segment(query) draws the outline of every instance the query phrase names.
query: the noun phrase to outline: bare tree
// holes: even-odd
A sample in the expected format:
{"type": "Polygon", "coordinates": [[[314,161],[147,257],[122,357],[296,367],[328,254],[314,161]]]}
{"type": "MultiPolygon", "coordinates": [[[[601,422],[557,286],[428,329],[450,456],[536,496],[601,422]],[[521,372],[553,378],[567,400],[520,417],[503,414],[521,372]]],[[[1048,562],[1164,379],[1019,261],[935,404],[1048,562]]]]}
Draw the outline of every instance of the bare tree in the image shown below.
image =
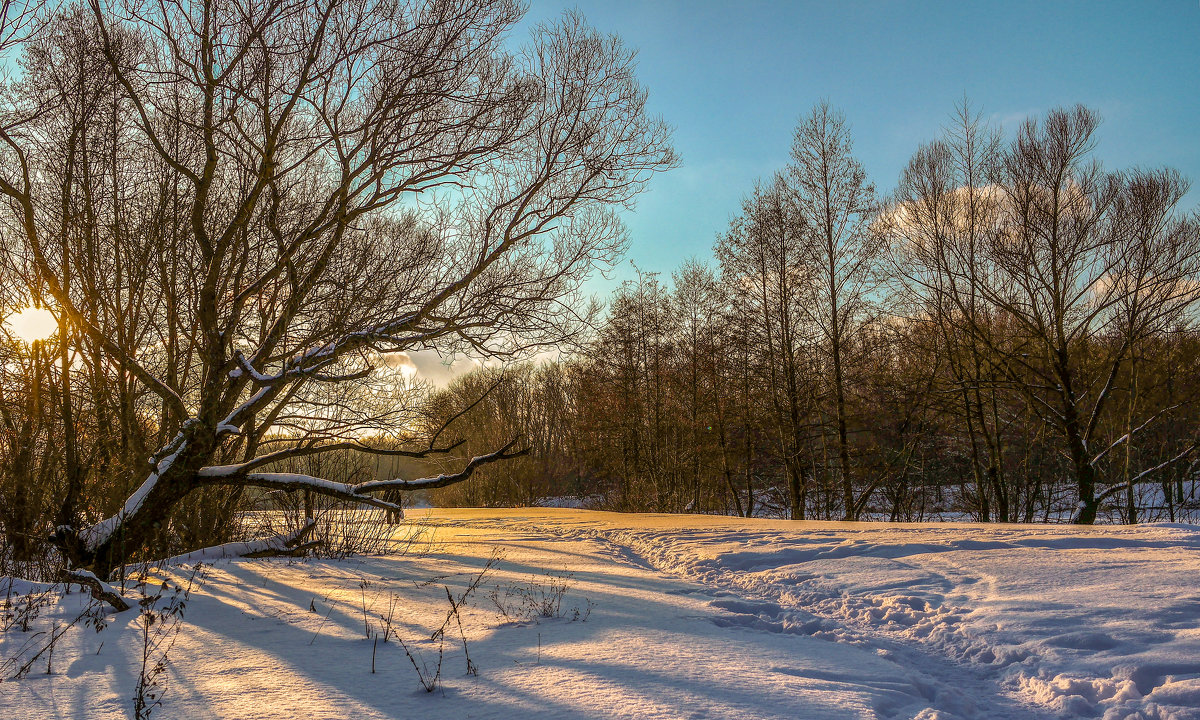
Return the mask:
{"type": "Polygon", "coordinates": [[[734,220],[729,231],[719,238],[715,249],[725,283],[748,311],[744,321],[752,333],[755,362],[773,412],[772,428],[786,475],[789,512],[793,519],[805,518],[809,479],[805,459],[811,436],[811,362],[808,351],[815,331],[804,308],[805,288],[815,282],[813,269],[804,253],[803,236],[809,229],[782,174],[769,185],[759,185],[743,203],[743,214],[734,220]]]}
{"type": "MultiPolygon", "coordinates": [[[[686,506],[697,512],[714,500],[714,488],[707,480],[710,469],[714,466],[711,443],[715,424],[718,444],[723,452],[726,442],[722,419],[717,417],[716,399],[720,392],[720,374],[725,361],[720,343],[720,326],[724,322],[722,294],[715,273],[707,264],[691,259],[683,262],[678,271],[672,274],[673,287],[672,302],[677,316],[678,338],[675,356],[677,387],[674,393],[679,396],[686,436],[680,458],[689,465],[691,496],[686,506]]],[[[741,506],[731,485],[728,473],[725,478],[736,504],[741,506]]]]}
{"type": "Polygon", "coordinates": [[[1131,525],[1138,521],[1135,491],[1138,483],[1191,456],[1196,447],[1196,441],[1187,442],[1137,473],[1133,466],[1134,449],[1143,430],[1166,419],[1180,407],[1196,399],[1186,395],[1167,405],[1143,411],[1139,408],[1142,361],[1145,346],[1156,338],[1184,331],[1195,324],[1194,312],[1200,297],[1200,222],[1196,217],[1180,216],[1175,210],[1190,186],[1176,170],[1134,170],[1124,177],[1121,191],[1115,200],[1111,232],[1115,241],[1127,246],[1122,268],[1109,279],[1116,289],[1117,298],[1113,320],[1117,342],[1127,353],[1126,413],[1123,431],[1092,459],[1094,464],[1103,460],[1120,445],[1124,449],[1120,472],[1095,500],[1097,504],[1123,490],[1125,494],[1124,517],[1131,525]]]}
{"type": "MultiPolygon", "coordinates": [[[[118,158],[101,169],[111,190],[87,257],[63,257],[67,233],[54,210],[62,201],[44,186],[47,165],[63,178],[62,158],[47,154],[62,128],[8,124],[0,136],[8,154],[0,186],[49,300],[76,337],[138,390],[137,415],[152,407],[161,444],[153,453],[138,488],[107,518],[62,523],[56,538],[73,562],[105,573],[153,545],[157,527],[191,494],[213,486],[300,489],[387,508],[374,492],[444,486],[518,452],[515,439],[438,477],[343,483],[270,469],[285,460],[336,450],[424,456],[451,452],[437,428],[407,432],[405,449],[371,447],[353,422],[333,422],[313,388],[367,379],[387,353],[424,348],[463,349],[505,357],[564,339],[586,322],[570,303],[588,270],[611,261],[624,245],[624,233],[611,208],[629,204],[652,173],[674,164],[667,127],[645,113],[646,92],[635,82],[633,54],[615,37],[595,33],[576,14],[537,28],[523,53],[508,55],[501,44],[522,13],[511,0],[382,2],[276,0],[249,6],[207,1],[92,3],[89,17],[96,34],[86,47],[111,83],[109,121],[118,158]],[[94,258],[108,265],[128,253],[144,259],[125,268],[149,274],[135,282],[102,274],[81,278],[74,269],[94,258]],[[288,446],[266,451],[261,445],[287,413],[308,417],[288,446]]],[[[49,86],[22,101],[56,107],[70,101],[71,93],[49,86]]]]}
{"type": "Polygon", "coordinates": [[[851,136],[843,114],[822,101],[799,123],[794,137],[788,174],[789,186],[804,221],[804,230],[798,239],[815,278],[810,287],[811,302],[804,304],[823,336],[822,345],[829,357],[844,519],[857,519],[865,501],[855,497],[847,427],[847,355],[854,339],[867,320],[866,304],[876,281],[876,268],[881,256],[880,244],[868,229],[876,210],[875,189],[867,180],[864,168],[852,154],[851,136]]]}
{"type": "Polygon", "coordinates": [[[965,100],[958,108],[945,138],[921,147],[904,170],[892,207],[882,215],[876,229],[891,238],[891,271],[899,283],[914,323],[929,323],[945,357],[950,385],[944,391],[956,399],[954,411],[961,416],[965,429],[979,519],[991,520],[993,499],[996,518],[1004,523],[1010,519],[1009,493],[1004,476],[1002,435],[1004,423],[1000,417],[998,386],[1002,384],[986,347],[976,334],[989,331],[996,321],[995,308],[980,296],[981,253],[987,238],[995,234],[999,220],[1000,194],[989,180],[999,158],[1001,146],[999,134],[985,126],[965,100]]]}
{"type": "MultiPolygon", "coordinates": [[[[928,295],[930,309],[957,332],[963,331],[969,366],[957,368],[971,434],[982,433],[992,454],[988,475],[996,477],[999,452],[996,436],[1000,426],[993,394],[990,414],[977,393],[985,385],[1003,385],[1022,394],[1040,418],[1059,433],[1075,479],[1078,522],[1093,523],[1099,504],[1109,493],[1097,494],[1102,464],[1108,454],[1158,417],[1107,442],[1100,441],[1104,418],[1137,336],[1194,305],[1197,246],[1192,223],[1173,214],[1184,184],[1171,172],[1136,172],[1126,176],[1107,174],[1088,160],[1099,118],[1084,107],[1050,112],[1042,124],[1030,119],[990,172],[991,185],[983,188],[955,169],[968,155],[964,145],[932,145],[918,152],[906,175],[896,227],[908,227],[908,253],[924,271],[907,273],[928,295]]],[[[1164,462],[1177,462],[1192,452],[1190,447],[1164,462]]],[[[1002,488],[993,481],[996,497],[1003,498],[1002,488]]]]}

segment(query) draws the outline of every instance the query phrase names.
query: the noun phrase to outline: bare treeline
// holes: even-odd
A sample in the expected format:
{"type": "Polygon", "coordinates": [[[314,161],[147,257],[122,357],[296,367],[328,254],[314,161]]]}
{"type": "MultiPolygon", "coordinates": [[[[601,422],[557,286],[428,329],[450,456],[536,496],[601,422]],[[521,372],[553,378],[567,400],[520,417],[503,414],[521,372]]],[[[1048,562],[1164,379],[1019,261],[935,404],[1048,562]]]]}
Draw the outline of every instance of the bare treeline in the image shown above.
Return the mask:
{"type": "Polygon", "coordinates": [[[632,51],[572,13],[533,29],[521,50],[508,40],[524,9],[516,0],[267,0],[248,4],[213,0],[91,0],[82,4],[5,4],[1,62],[14,69],[0,108],[0,229],[4,317],[24,305],[48,306],[59,322],[56,336],[32,345],[4,336],[0,406],[0,525],[9,554],[22,562],[44,556],[48,540],[72,564],[106,575],[132,558],[160,557],[228,538],[251,497],[299,491],[398,511],[399,490],[452,484],[484,465],[521,454],[513,435],[471,458],[444,428],[424,423],[419,390],[388,359],[398,352],[434,348],[505,357],[568,339],[593,318],[573,299],[591,270],[610,266],[625,246],[625,233],[613,209],[629,205],[653,173],[675,164],[667,126],[647,114],[632,51]],[[452,469],[440,476],[375,478],[358,463],[317,459],[333,453],[400,458],[449,457],[452,469]]]}
{"type": "MultiPolygon", "coordinates": [[[[785,515],[796,518],[917,520],[966,516],[985,521],[1139,521],[1198,517],[1200,350],[1200,220],[1177,207],[1189,185],[1174,170],[1105,171],[1091,158],[1099,118],[1081,106],[1028,120],[1007,143],[964,104],[942,137],[917,149],[890,198],[879,198],[853,154],[848,127],[841,114],[822,103],[799,122],[789,165],[755,187],[715,246],[715,263],[685,261],[666,284],[650,274],[623,285],[611,299],[608,316],[582,359],[511,375],[509,424],[528,417],[527,431],[542,438],[528,464],[529,478],[508,483],[546,495],[576,494],[615,509],[785,515]]],[[[505,484],[480,478],[457,492],[477,504],[527,501],[532,492],[504,495],[505,484]]],[[[481,416],[460,421],[479,428],[494,421],[481,416]]]]}

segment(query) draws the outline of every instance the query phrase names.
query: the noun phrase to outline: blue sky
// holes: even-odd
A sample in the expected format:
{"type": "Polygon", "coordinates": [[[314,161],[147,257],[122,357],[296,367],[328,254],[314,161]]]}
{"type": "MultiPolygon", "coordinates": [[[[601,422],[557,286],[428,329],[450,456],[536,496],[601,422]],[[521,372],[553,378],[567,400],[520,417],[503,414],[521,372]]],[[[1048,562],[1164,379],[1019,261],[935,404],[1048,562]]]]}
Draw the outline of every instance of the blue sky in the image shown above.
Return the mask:
{"type": "MultiPolygon", "coordinates": [[[[1096,157],[1109,168],[1172,165],[1191,179],[1195,187],[1182,205],[1189,210],[1200,205],[1200,1],[1142,2],[714,2],[666,0],[533,0],[526,21],[549,19],[576,6],[597,29],[618,34],[639,51],[641,80],[649,89],[651,109],[676,127],[675,141],[683,166],[655,179],[634,212],[624,216],[633,238],[628,258],[645,270],[669,274],[685,256],[708,257],[715,234],[724,229],[755,181],[785,164],[797,119],[823,97],[844,111],[853,129],[857,153],[879,190],[888,193],[917,145],[936,136],[963,95],[1004,130],[1013,130],[1024,117],[1078,101],[1099,110],[1103,118],[1096,157]]],[[[633,276],[627,261],[616,279],[633,276]]]]}

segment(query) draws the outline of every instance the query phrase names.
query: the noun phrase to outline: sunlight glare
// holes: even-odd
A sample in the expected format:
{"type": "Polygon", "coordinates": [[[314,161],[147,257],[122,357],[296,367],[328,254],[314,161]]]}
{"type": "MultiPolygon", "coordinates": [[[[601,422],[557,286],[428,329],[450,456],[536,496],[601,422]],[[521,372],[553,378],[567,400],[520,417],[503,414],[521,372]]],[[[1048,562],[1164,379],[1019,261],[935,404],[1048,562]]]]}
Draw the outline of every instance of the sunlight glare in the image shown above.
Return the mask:
{"type": "Polygon", "coordinates": [[[5,322],[8,330],[11,334],[25,342],[30,343],[50,337],[57,331],[58,324],[53,314],[45,308],[35,308],[31,306],[26,306],[19,311],[9,316],[5,322]]]}

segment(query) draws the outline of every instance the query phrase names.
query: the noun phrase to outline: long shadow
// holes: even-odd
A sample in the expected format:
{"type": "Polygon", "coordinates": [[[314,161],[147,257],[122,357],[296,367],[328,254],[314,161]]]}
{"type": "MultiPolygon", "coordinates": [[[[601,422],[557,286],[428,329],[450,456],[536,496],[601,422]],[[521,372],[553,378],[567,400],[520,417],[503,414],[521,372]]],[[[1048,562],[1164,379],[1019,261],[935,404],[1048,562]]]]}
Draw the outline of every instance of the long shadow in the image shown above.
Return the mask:
{"type": "MultiPolygon", "coordinates": [[[[544,537],[519,530],[496,539],[455,538],[421,556],[380,557],[339,562],[234,561],[217,565],[189,603],[161,717],[181,717],[178,708],[188,707],[190,717],[216,717],[227,695],[214,694],[214,676],[226,678],[229,692],[255,685],[259,665],[238,666],[237,652],[251,650],[279,665],[271,672],[292,675],[302,684],[346,704],[387,718],[421,713],[454,718],[482,708],[492,717],[612,717],[622,710],[545,696],[515,677],[595,684],[613,697],[624,697],[631,708],[638,702],[721,716],[728,709],[753,718],[788,716],[790,695],[817,688],[834,690],[823,695],[806,694],[804,717],[886,716],[940,702],[875,654],[880,649],[913,662],[936,664],[938,674],[950,676],[966,668],[883,639],[865,650],[804,636],[787,636],[737,625],[717,626],[729,613],[683,596],[710,598],[729,593],[645,570],[638,562],[606,568],[596,561],[621,563],[602,552],[598,538],[544,537]],[[394,618],[397,629],[416,650],[431,661],[436,650],[425,639],[447,606],[442,584],[457,592],[482,566],[485,553],[453,552],[449,547],[501,546],[526,558],[505,561],[491,584],[543,577],[547,571],[574,570],[574,594],[597,602],[596,614],[587,623],[548,618],[540,624],[511,624],[489,616],[485,603],[479,603],[467,620],[469,630],[485,624],[488,632],[469,641],[470,653],[482,671],[479,678],[463,678],[465,660],[460,646],[449,642],[444,660],[445,693],[423,693],[408,659],[394,641],[376,649],[376,674],[369,673],[373,646],[365,637],[358,583],[367,579],[368,614],[376,616],[385,610],[390,592],[399,592],[409,604],[394,618]],[[564,645],[655,638],[665,633],[658,623],[666,617],[673,653],[659,662],[644,653],[661,652],[662,644],[627,648],[607,656],[563,656],[553,649],[564,645]],[[761,653],[763,665],[751,678],[723,673],[724,652],[761,653]],[[859,664],[875,668],[876,678],[851,679],[850,674],[821,668],[832,659],[841,669],[859,664]],[[852,690],[868,704],[856,709],[838,704],[852,690]],[[595,540],[597,552],[559,544],[595,540]],[[545,642],[540,665],[527,662],[545,642]],[[417,584],[443,572],[446,577],[420,588],[417,584]],[[423,613],[411,611],[417,604],[434,608],[423,613]],[[690,674],[680,655],[695,663],[690,674]],[[208,648],[198,647],[200,636],[211,642],[208,648]]],[[[80,666],[80,672],[103,671],[120,687],[132,688],[141,662],[132,612],[104,635],[124,639],[105,647],[103,658],[80,666]]],[[[988,717],[1032,717],[1031,713],[997,690],[980,698],[993,711],[988,717]]],[[[89,705],[86,693],[76,693],[62,717],[93,717],[100,708],[89,705]]],[[[574,697],[589,695],[583,686],[574,697]]]]}
{"type": "MultiPolygon", "coordinates": [[[[720,676],[720,661],[712,663],[716,673],[703,679],[677,677],[675,665],[662,670],[596,658],[546,658],[545,670],[530,669],[525,662],[542,634],[550,645],[596,642],[610,636],[654,637],[662,632],[655,619],[676,618],[672,631],[681,647],[710,648],[715,637],[728,644],[766,647],[781,657],[779,673],[801,682],[830,682],[790,667],[798,643],[814,643],[807,661],[819,663],[830,651],[828,643],[810,638],[781,637],[746,629],[718,629],[711,618],[680,615],[679,595],[713,591],[683,581],[654,574],[614,574],[601,569],[575,571],[574,580],[599,607],[591,622],[573,623],[556,620],[533,625],[493,627],[485,636],[469,641],[470,653],[481,669],[481,678],[461,679],[465,661],[458,646],[449,645],[443,666],[446,677],[446,696],[422,693],[407,658],[393,641],[376,660],[378,673],[369,674],[372,644],[364,638],[361,609],[352,599],[321,602],[326,613],[308,613],[310,599],[351,592],[360,578],[367,578],[376,594],[401,590],[410,603],[433,604],[435,618],[446,605],[441,582],[414,588],[434,570],[449,573],[443,582],[456,590],[484,563],[482,559],[438,549],[420,557],[376,557],[350,569],[341,564],[313,562],[288,566],[268,561],[232,563],[217,570],[242,579],[241,587],[211,581],[194,601],[207,607],[185,621],[220,644],[241,645],[278,659],[288,671],[384,716],[401,716],[418,709],[444,716],[469,711],[476,698],[487,701],[487,712],[496,716],[567,717],[611,717],[613,709],[581,708],[563,700],[554,700],[502,679],[514,668],[529,672],[565,674],[612,686],[611,678],[620,678],[622,691],[653,702],[659,697],[712,707],[736,707],[749,715],[778,716],[764,690],[743,678],[720,676]],[[317,578],[333,587],[316,588],[302,583],[317,578]]],[[[571,561],[596,561],[591,553],[535,544],[533,534],[490,541],[454,540],[451,545],[495,545],[571,561]]],[[[882,697],[874,711],[910,698],[910,704],[936,700],[909,693],[896,698],[894,688],[847,682],[842,684],[882,697]]],[[[515,580],[559,569],[556,562],[504,561],[504,578],[515,580]]],[[[430,633],[429,623],[397,619],[397,625],[416,649],[431,659],[434,648],[417,638],[430,633]]],[[[203,703],[203,684],[178,673],[176,691],[203,703]]],[[[1012,717],[1030,716],[998,692],[986,700],[1012,717]]],[[[836,654],[869,654],[847,646],[837,646],[836,654]]],[[[830,706],[827,717],[846,717],[845,708],[830,706]]],[[[203,673],[204,667],[192,661],[177,666],[203,673]]]]}

